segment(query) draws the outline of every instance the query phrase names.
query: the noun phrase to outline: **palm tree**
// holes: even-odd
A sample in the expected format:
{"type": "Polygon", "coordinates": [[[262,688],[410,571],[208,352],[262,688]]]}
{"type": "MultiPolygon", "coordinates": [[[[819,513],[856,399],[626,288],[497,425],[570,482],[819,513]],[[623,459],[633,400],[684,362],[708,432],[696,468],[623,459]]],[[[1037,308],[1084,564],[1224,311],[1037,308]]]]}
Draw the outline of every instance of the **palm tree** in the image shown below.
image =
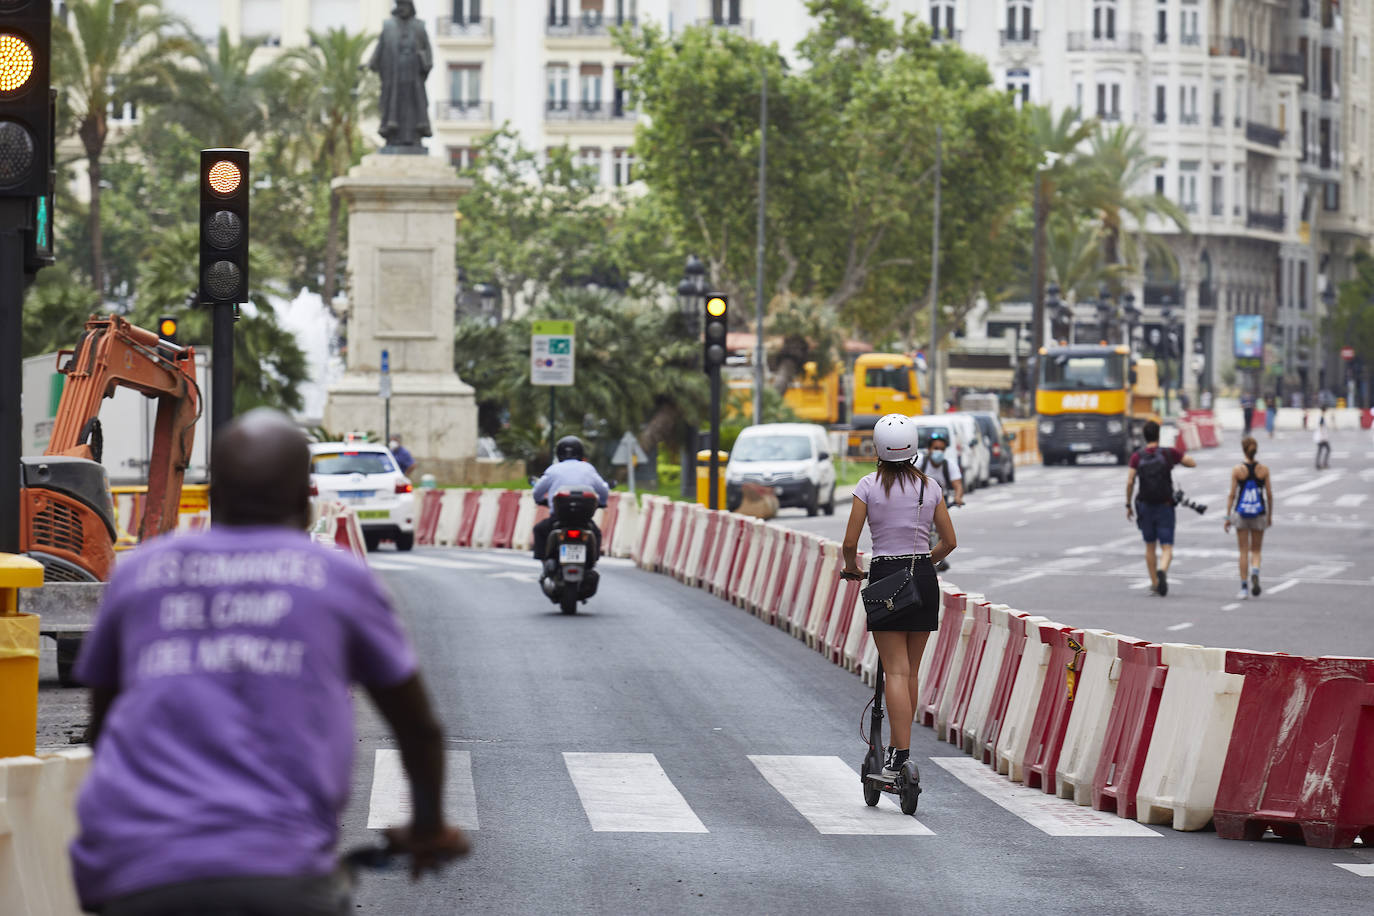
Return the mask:
{"type": "Polygon", "coordinates": [[[818,377],[827,375],[833,367],[844,337],[840,328],[836,310],[821,299],[788,295],[772,312],[767,328],[771,334],[782,337],[781,345],[770,360],[774,373],[774,387],[779,394],[784,394],[794,378],[810,360],[815,362],[818,377]]]}
{"type": "MultiPolygon", "coordinates": [[[[333,28],[322,34],[310,30],[310,47],[293,50],[285,59],[286,65],[293,68],[296,86],[304,89],[306,126],[304,137],[316,174],[326,181],[345,175],[350,167],[358,161],[364,148],[361,121],[375,112],[377,105],[376,76],[364,67],[365,53],[375,37],[367,33],[350,33],[341,28],[333,28]]],[[[337,285],[340,237],[340,196],[331,188],[324,262],[323,300],[331,308],[337,285]]]]}
{"type": "Polygon", "coordinates": [[[69,18],[55,20],[52,34],[55,81],[63,93],[63,107],[69,110],[85,152],[90,196],[88,220],[91,248],[91,282],[94,289],[103,292],[104,269],[101,224],[101,160],[108,138],[108,119],[111,102],[138,101],[153,95],[157,88],[168,84],[176,56],[190,51],[190,43],[171,32],[179,20],[163,12],[157,0],[72,0],[67,7],[69,18]]]}
{"type": "Polygon", "coordinates": [[[280,67],[273,65],[251,69],[250,59],[263,42],[259,39],[245,39],[238,44],[231,43],[226,29],[221,28],[214,53],[198,42],[192,45],[193,66],[176,70],[174,83],[166,88],[164,104],[160,106],[156,116],[179,124],[204,147],[245,148],[249,138],[262,134],[268,123],[268,101],[280,82],[280,67]]]}
{"type": "Polygon", "coordinates": [[[1144,231],[1151,218],[1167,220],[1183,233],[1189,232],[1187,216],[1177,204],[1157,192],[1138,193],[1136,189],[1147,182],[1162,160],[1149,154],[1141,134],[1132,127],[1122,125],[1093,135],[1090,156],[1085,164],[1084,183],[1079,192],[1082,203],[1100,222],[1104,262],[1109,266],[1123,264],[1130,274],[1138,274],[1147,260],[1156,258],[1172,267],[1177,262],[1163,236],[1144,231]]]}

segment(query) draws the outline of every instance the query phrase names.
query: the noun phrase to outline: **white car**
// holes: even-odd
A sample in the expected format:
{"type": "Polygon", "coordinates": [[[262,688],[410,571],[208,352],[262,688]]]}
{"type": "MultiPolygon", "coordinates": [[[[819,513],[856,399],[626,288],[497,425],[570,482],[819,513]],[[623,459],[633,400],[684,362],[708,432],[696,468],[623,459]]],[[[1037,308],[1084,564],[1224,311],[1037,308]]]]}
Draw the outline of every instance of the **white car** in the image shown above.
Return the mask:
{"type": "Polygon", "coordinates": [[[353,508],[360,524],[368,551],[376,550],[383,539],[393,541],[399,551],[412,550],[415,535],[416,499],[411,482],[401,471],[389,450],[380,443],[358,442],[311,443],[311,493],[314,498],[327,501],[337,501],[353,508]]]}
{"type": "Polygon", "coordinates": [[[918,447],[922,455],[927,451],[932,437],[937,434],[946,440],[948,446],[947,453],[959,462],[966,494],[977,487],[978,458],[973,449],[969,424],[976,425],[970,418],[947,413],[945,414],[923,415],[911,417],[918,430],[918,447]]]}
{"type": "Polygon", "coordinates": [[[962,434],[965,444],[960,456],[962,467],[967,475],[974,483],[974,488],[990,485],[992,476],[992,461],[991,448],[972,413],[960,412],[952,415],[956,423],[963,427],[962,434]]]}
{"type": "Polygon", "coordinates": [[[834,515],[835,505],[836,475],[825,428],[815,424],[795,423],[751,425],[741,432],[731,452],[725,471],[727,507],[733,511],[742,501],[744,483],[754,483],[771,487],[778,498],[780,506],[803,507],[811,517],[823,510],[827,515],[834,515]]]}

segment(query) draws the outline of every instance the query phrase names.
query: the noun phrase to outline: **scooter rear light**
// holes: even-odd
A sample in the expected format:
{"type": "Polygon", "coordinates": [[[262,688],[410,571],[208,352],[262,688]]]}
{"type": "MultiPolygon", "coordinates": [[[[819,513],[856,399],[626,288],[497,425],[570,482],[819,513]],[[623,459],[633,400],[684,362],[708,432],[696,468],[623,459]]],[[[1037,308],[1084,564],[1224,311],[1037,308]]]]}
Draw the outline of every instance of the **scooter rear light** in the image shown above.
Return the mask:
{"type": "Polygon", "coordinates": [[[569,530],[566,532],[566,536],[571,539],[580,539],[582,534],[581,530],[569,530]]]}

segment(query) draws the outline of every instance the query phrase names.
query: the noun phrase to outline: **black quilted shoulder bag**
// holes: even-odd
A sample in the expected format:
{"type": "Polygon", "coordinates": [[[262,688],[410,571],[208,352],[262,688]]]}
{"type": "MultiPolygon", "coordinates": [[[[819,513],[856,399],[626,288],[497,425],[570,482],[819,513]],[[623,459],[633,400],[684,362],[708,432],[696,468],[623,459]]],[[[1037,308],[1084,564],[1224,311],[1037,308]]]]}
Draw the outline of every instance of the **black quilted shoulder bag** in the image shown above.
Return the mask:
{"type": "MultiPolygon", "coordinates": [[[[916,559],[914,554],[908,568],[885,577],[869,585],[861,591],[869,629],[883,626],[900,612],[913,607],[919,610],[921,601],[914,577],[916,559]]],[[[925,483],[923,478],[919,494],[917,514],[919,534],[920,516],[924,501],[925,483]]]]}

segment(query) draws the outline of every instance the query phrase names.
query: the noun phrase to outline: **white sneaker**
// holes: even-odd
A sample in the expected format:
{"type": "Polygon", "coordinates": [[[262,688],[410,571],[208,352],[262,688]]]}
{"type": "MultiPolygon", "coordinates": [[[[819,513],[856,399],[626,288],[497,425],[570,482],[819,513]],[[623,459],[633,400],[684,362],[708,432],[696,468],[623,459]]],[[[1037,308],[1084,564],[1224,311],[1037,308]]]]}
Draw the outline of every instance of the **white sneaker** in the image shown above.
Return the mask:
{"type": "Polygon", "coordinates": [[[1237,594],[1235,598],[1242,600],[1250,598],[1249,589],[1243,584],[1240,590],[1237,594]]]}

